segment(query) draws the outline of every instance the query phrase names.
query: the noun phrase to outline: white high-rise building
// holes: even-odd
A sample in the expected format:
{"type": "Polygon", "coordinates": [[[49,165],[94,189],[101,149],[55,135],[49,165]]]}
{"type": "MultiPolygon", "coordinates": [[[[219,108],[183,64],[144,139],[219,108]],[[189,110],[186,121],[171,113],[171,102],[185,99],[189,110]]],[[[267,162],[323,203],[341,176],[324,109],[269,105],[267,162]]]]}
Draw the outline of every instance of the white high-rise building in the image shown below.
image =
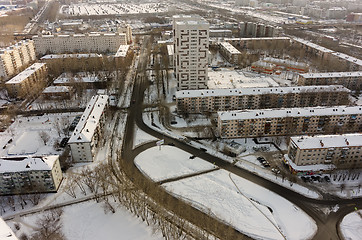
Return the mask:
{"type": "Polygon", "coordinates": [[[209,37],[209,23],[207,22],[199,16],[174,16],[173,19],[174,43],[174,65],[177,82],[177,90],[198,89],[207,89],[208,67],[208,59],[209,37]]]}

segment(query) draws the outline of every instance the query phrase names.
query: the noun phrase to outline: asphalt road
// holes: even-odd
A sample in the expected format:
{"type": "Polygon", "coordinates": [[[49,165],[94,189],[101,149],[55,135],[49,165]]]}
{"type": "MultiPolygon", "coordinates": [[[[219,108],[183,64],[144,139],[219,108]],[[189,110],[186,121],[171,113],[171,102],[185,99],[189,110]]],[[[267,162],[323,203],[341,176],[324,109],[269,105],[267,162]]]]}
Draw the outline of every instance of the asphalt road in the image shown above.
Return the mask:
{"type": "MultiPolygon", "coordinates": [[[[281,186],[241,168],[236,167],[229,163],[217,157],[211,155],[180,140],[169,137],[148,127],[143,121],[142,117],[143,109],[143,98],[145,89],[148,87],[149,83],[144,74],[136,75],[132,99],[132,103],[130,107],[126,127],[126,131],[124,137],[123,153],[123,157],[136,168],[133,163],[134,157],[143,151],[156,145],[152,143],[144,145],[132,150],[133,146],[134,128],[135,124],[143,131],[159,139],[165,139],[165,144],[172,143],[177,147],[215,165],[221,169],[224,169],[272,191],[288,200],[300,208],[313,218],[319,228],[313,239],[324,240],[333,239],[342,239],[338,231],[338,223],[345,215],[353,211],[355,207],[362,209],[362,198],[348,199],[343,199],[331,196],[325,194],[322,200],[308,198],[300,194],[281,186]],[[337,203],[339,206],[338,212],[331,212],[328,216],[319,209],[327,207],[334,207],[337,203]]],[[[145,49],[141,50],[139,69],[145,69],[147,56],[145,49]]]]}

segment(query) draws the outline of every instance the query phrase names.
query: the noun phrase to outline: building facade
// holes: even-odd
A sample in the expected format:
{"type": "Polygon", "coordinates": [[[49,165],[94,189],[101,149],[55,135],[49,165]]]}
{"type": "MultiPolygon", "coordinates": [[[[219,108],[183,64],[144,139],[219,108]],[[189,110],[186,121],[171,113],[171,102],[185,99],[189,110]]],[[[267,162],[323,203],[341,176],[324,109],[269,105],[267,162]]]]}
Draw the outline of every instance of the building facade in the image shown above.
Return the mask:
{"type": "Polygon", "coordinates": [[[246,110],[240,111],[218,112],[218,133],[221,138],[244,138],[249,137],[272,136],[299,135],[308,134],[330,134],[343,133],[362,132],[362,106],[349,107],[345,106],[335,106],[333,107],[292,108],[280,109],[246,110]]]}
{"type": "MultiPolygon", "coordinates": [[[[311,137],[312,136],[303,136],[291,137],[288,149],[288,152],[285,157],[288,163],[292,162],[298,166],[303,166],[323,164],[332,164],[338,168],[362,168],[362,134],[344,134],[342,135],[319,135],[311,137]]],[[[294,166],[293,171],[299,170],[294,166]]]]}
{"type": "Polygon", "coordinates": [[[0,195],[19,194],[29,193],[50,192],[56,192],[63,178],[58,155],[52,155],[54,156],[38,157],[25,157],[3,158],[0,159],[0,195]]]}
{"type": "Polygon", "coordinates": [[[102,34],[96,33],[91,34],[84,34],[62,35],[52,35],[34,36],[33,39],[35,46],[36,54],[41,55],[53,53],[57,54],[64,53],[114,53],[118,50],[120,45],[127,45],[127,38],[125,33],[106,33],[102,34]]]}
{"type": "Polygon", "coordinates": [[[220,89],[198,90],[185,90],[176,92],[176,103],[178,113],[207,113],[212,112],[233,110],[252,109],[279,108],[306,107],[341,105],[349,105],[348,97],[350,92],[351,91],[340,85],[335,85],[333,86],[315,86],[293,87],[252,88],[232,89],[220,89]]]}
{"type": "Polygon", "coordinates": [[[80,120],[70,138],[68,142],[71,149],[72,157],[74,162],[91,162],[96,153],[96,150],[103,136],[103,127],[106,118],[105,114],[108,104],[108,95],[94,95],[88,104],[80,120]]]}
{"type": "Polygon", "coordinates": [[[238,64],[240,59],[241,55],[240,51],[238,50],[233,46],[230,43],[226,42],[222,42],[219,44],[220,48],[220,52],[227,60],[228,61],[233,64],[238,64]]]}
{"type": "Polygon", "coordinates": [[[47,67],[45,63],[35,63],[23,71],[7,82],[5,84],[8,93],[10,97],[24,99],[30,96],[36,95],[43,90],[47,83],[47,79],[48,75],[47,67]]]}
{"type": "Polygon", "coordinates": [[[23,40],[7,48],[0,50],[0,80],[3,81],[7,80],[11,77],[18,73],[25,68],[32,62],[36,59],[34,46],[34,42],[31,40],[23,40]]]}
{"type": "Polygon", "coordinates": [[[335,84],[342,85],[347,88],[353,90],[361,90],[362,88],[362,71],[357,71],[359,72],[337,72],[315,73],[310,73],[300,74],[298,80],[298,85],[302,86],[313,85],[331,85],[335,84]]]}
{"type": "Polygon", "coordinates": [[[173,16],[173,23],[174,45],[174,65],[177,82],[177,90],[196,89],[207,89],[208,65],[209,31],[209,24],[199,16],[173,16]]]}
{"type": "Polygon", "coordinates": [[[235,46],[243,48],[252,48],[255,46],[263,46],[261,45],[270,46],[278,46],[282,47],[287,46],[290,44],[290,38],[288,37],[262,37],[260,38],[225,38],[224,40],[230,43],[235,46]]]}

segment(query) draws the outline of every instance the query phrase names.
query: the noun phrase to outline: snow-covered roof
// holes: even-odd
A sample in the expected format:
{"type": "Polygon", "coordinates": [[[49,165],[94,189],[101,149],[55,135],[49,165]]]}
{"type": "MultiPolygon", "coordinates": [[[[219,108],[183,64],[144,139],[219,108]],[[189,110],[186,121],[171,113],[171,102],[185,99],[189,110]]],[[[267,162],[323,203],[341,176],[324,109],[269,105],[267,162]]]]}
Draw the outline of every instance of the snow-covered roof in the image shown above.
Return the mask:
{"type": "Polygon", "coordinates": [[[23,81],[33,74],[35,72],[47,64],[44,63],[35,63],[17,75],[7,82],[5,83],[8,84],[14,84],[19,83],[23,81]]]}
{"type": "Polygon", "coordinates": [[[288,37],[263,37],[259,38],[224,38],[225,41],[258,41],[275,40],[290,40],[290,38],[288,37]]]}
{"type": "Polygon", "coordinates": [[[352,114],[350,115],[358,114],[362,114],[362,106],[336,106],[332,107],[319,107],[297,108],[271,109],[247,110],[228,111],[218,112],[218,116],[222,121],[227,120],[257,119],[275,118],[296,117],[301,117],[324,116],[341,115],[345,115],[352,114]]]}
{"type": "Polygon", "coordinates": [[[362,134],[358,133],[353,134],[333,135],[328,135],[306,136],[299,136],[291,137],[291,139],[294,143],[299,149],[312,149],[329,148],[358,147],[362,146],[362,134]]]}
{"type": "Polygon", "coordinates": [[[86,108],[70,139],[69,139],[68,143],[72,143],[91,142],[94,133],[104,109],[107,104],[108,100],[108,95],[95,95],[91,99],[86,108]]]}
{"type": "Polygon", "coordinates": [[[361,77],[362,75],[362,71],[357,71],[353,72],[334,72],[316,73],[310,73],[298,74],[304,78],[334,78],[351,77],[361,77]]]}
{"type": "Polygon", "coordinates": [[[120,45],[120,46],[117,51],[115,55],[115,57],[124,57],[126,56],[129,49],[130,45],[120,45]]]}
{"type": "Polygon", "coordinates": [[[331,164],[323,164],[307,165],[299,166],[294,163],[288,156],[288,154],[285,154],[284,157],[287,162],[295,171],[306,172],[313,171],[315,172],[328,170],[332,170],[336,168],[335,165],[331,164]]]}
{"type": "Polygon", "coordinates": [[[168,53],[169,56],[173,56],[174,54],[174,46],[172,45],[167,45],[167,49],[168,53]]]}
{"type": "Polygon", "coordinates": [[[86,83],[98,82],[102,81],[102,78],[100,78],[95,74],[93,74],[85,72],[80,72],[73,76],[68,73],[63,73],[52,83],[56,84],[75,83],[84,82],[82,83],[88,82],[86,83]]]}
{"type": "Polygon", "coordinates": [[[219,44],[231,54],[241,54],[239,50],[238,50],[232,45],[228,42],[222,42],[219,44]]]}
{"type": "Polygon", "coordinates": [[[223,69],[219,71],[213,71],[209,68],[208,75],[208,86],[210,89],[231,88],[239,88],[262,87],[277,87],[280,85],[275,81],[274,81],[272,77],[268,76],[264,76],[259,74],[253,73],[249,73],[240,71],[230,70],[223,69]]]}
{"type": "Polygon", "coordinates": [[[52,54],[43,56],[40,60],[56,59],[71,58],[94,58],[98,57],[101,58],[102,56],[102,54],[90,53],[88,54],[52,54]]]}
{"type": "Polygon", "coordinates": [[[18,239],[14,233],[11,229],[1,217],[0,220],[0,240],[18,240],[18,239]]]}
{"type": "Polygon", "coordinates": [[[331,53],[335,56],[352,63],[357,65],[362,66],[362,60],[359,59],[348,55],[343,53],[337,52],[333,53],[331,53]]]}
{"type": "Polygon", "coordinates": [[[67,86],[50,86],[46,88],[43,91],[43,93],[54,93],[65,92],[69,92],[71,91],[71,87],[67,86]]]}
{"type": "Polygon", "coordinates": [[[330,85],[326,86],[320,85],[322,86],[305,86],[283,87],[279,87],[257,88],[247,88],[225,89],[220,89],[198,90],[182,90],[176,92],[176,98],[195,97],[206,97],[227,96],[237,96],[252,95],[275,94],[287,94],[291,93],[314,92],[329,92],[333,91],[346,92],[350,92],[350,90],[341,85],[330,85]]]}
{"type": "Polygon", "coordinates": [[[52,170],[53,167],[55,162],[56,162],[59,157],[58,155],[52,155],[48,156],[38,157],[33,156],[25,157],[18,157],[0,158],[0,173],[16,172],[33,171],[41,171],[52,170]]]}
{"type": "Polygon", "coordinates": [[[299,38],[293,38],[293,40],[307,46],[315,49],[321,52],[328,53],[334,53],[335,51],[328,49],[319,45],[313,43],[307,40],[306,40],[299,38]]]}
{"type": "Polygon", "coordinates": [[[300,67],[304,68],[308,66],[306,63],[293,61],[288,59],[281,59],[269,57],[265,57],[263,60],[263,61],[268,62],[275,64],[291,65],[300,67]]]}

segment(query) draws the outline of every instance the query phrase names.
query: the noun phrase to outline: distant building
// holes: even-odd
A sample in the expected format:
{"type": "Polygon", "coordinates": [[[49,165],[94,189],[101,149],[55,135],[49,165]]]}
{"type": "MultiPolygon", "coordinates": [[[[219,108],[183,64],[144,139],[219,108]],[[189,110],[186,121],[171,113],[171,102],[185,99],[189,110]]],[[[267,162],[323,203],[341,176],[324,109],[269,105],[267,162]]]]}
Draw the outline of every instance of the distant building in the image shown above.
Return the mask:
{"type": "Polygon", "coordinates": [[[74,162],[92,162],[96,152],[96,148],[98,147],[101,140],[104,136],[102,135],[103,131],[103,127],[105,120],[105,112],[107,108],[108,104],[108,95],[94,95],[88,104],[80,120],[70,138],[68,142],[69,146],[70,146],[73,159],[74,162]]]}
{"type": "Polygon", "coordinates": [[[362,168],[362,152],[360,151],[362,147],[362,134],[356,134],[330,135],[305,136],[291,137],[288,149],[288,154],[285,155],[286,160],[289,164],[293,172],[316,172],[320,169],[312,167],[316,165],[331,164],[339,168],[362,168]],[[305,166],[304,168],[300,168],[300,166],[305,166]]]}
{"type": "MultiPolygon", "coordinates": [[[[106,88],[107,83],[106,78],[102,72],[95,73],[87,72],[79,72],[75,73],[69,72],[64,72],[57,78],[52,82],[56,86],[70,86],[75,88],[81,86],[81,88],[86,89],[95,89],[93,88],[101,89],[106,88]]],[[[110,76],[113,77],[113,75],[110,76]]]]}
{"type": "Polygon", "coordinates": [[[74,90],[72,87],[68,86],[50,86],[46,88],[45,88],[42,94],[43,94],[44,98],[47,99],[65,99],[63,100],[69,99],[71,98],[74,92],[74,90]]]}
{"type": "Polygon", "coordinates": [[[7,82],[5,84],[8,93],[10,97],[24,99],[29,96],[38,94],[46,85],[47,83],[48,72],[47,71],[47,67],[45,63],[35,63],[29,67],[22,72],[17,75],[7,82]]]}
{"type": "Polygon", "coordinates": [[[58,155],[52,156],[34,157],[36,156],[28,157],[14,157],[0,158],[0,195],[31,193],[48,192],[56,192],[63,178],[58,155]]]}
{"type": "Polygon", "coordinates": [[[342,19],[346,17],[347,13],[347,9],[343,7],[332,7],[334,8],[330,8],[327,10],[326,17],[330,19],[342,19]]]}
{"type": "Polygon", "coordinates": [[[129,50],[130,45],[120,45],[117,51],[114,56],[116,58],[122,58],[126,57],[129,50]]]}
{"type": "Polygon", "coordinates": [[[36,59],[34,46],[34,42],[31,40],[23,40],[14,45],[4,49],[0,49],[0,82],[7,80],[11,77],[18,73],[25,68],[32,62],[36,59]]]}
{"type": "Polygon", "coordinates": [[[91,34],[84,34],[62,35],[50,35],[34,36],[33,39],[37,55],[41,55],[53,53],[59,54],[62,53],[114,53],[118,50],[120,45],[127,45],[127,37],[125,33],[93,33],[91,34]]]}
{"type": "Polygon", "coordinates": [[[274,45],[282,47],[287,47],[290,43],[290,38],[286,37],[261,37],[259,38],[225,38],[224,40],[230,43],[235,46],[243,48],[250,48],[254,46],[255,45],[259,45],[259,46],[264,44],[265,46],[274,45]]]}
{"type": "Polygon", "coordinates": [[[177,90],[196,89],[207,89],[208,67],[208,59],[209,37],[209,23],[200,17],[198,16],[173,16],[174,48],[174,65],[177,83],[177,90]]]}
{"type": "Polygon", "coordinates": [[[348,98],[350,91],[342,86],[334,85],[336,86],[315,86],[293,87],[252,88],[228,89],[191,90],[176,91],[176,99],[177,111],[180,113],[203,113],[232,110],[253,109],[278,108],[312,107],[317,106],[347,105],[349,102],[348,98]]]}
{"type": "Polygon", "coordinates": [[[300,74],[299,77],[298,81],[298,85],[302,86],[311,85],[331,85],[335,84],[342,85],[349,89],[354,90],[361,90],[362,88],[362,71],[357,71],[359,72],[337,72],[315,73],[310,73],[300,74]]]}
{"type": "Polygon", "coordinates": [[[362,106],[351,107],[343,106],[335,106],[333,107],[321,107],[299,108],[273,109],[250,110],[246,110],[222,112],[218,112],[218,130],[220,138],[244,138],[249,137],[272,136],[297,135],[310,134],[330,134],[343,133],[362,132],[362,106]]]}

